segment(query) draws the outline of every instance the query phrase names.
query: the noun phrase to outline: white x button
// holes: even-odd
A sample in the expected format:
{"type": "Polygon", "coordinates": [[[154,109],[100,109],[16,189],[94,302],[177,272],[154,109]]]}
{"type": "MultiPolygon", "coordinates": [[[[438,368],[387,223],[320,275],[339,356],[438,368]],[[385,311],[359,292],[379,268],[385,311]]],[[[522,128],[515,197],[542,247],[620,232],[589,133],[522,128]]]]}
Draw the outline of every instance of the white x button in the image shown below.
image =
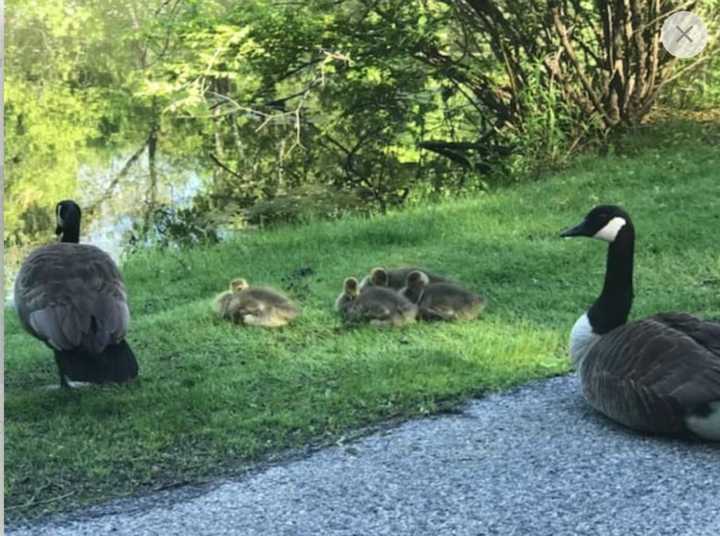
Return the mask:
{"type": "Polygon", "coordinates": [[[679,58],[690,58],[700,53],[706,45],[708,40],[708,32],[702,20],[697,15],[683,10],[672,15],[666,19],[663,25],[661,33],[661,39],[666,50],[671,54],[679,58]]]}

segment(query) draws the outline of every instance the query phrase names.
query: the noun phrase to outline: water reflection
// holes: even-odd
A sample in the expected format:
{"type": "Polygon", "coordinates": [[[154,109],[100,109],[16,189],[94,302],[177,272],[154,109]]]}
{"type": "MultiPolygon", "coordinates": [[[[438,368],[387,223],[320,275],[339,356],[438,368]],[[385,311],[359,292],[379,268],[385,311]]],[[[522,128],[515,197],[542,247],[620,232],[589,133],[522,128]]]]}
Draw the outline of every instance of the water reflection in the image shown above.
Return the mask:
{"type": "MultiPolygon", "coordinates": [[[[146,154],[142,155],[112,189],[110,187],[131,155],[122,154],[107,158],[99,157],[81,166],[78,170],[78,187],[73,197],[84,210],[81,232],[81,242],[96,245],[108,253],[119,263],[134,223],[142,221],[154,206],[166,204],[178,207],[188,206],[205,185],[205,175],[199,163],[190,161],[165,160],[159,155],[156,163],[155,186],[152,182],[146,154]]],[[[30,244],[21,248],[8,248],[5,252],[5,306],[12,306],[14,280],[20,265],[27,253],[40,244],[30,244]]],[[[52,233],[44,243],[55,241],[52,233]]]]}

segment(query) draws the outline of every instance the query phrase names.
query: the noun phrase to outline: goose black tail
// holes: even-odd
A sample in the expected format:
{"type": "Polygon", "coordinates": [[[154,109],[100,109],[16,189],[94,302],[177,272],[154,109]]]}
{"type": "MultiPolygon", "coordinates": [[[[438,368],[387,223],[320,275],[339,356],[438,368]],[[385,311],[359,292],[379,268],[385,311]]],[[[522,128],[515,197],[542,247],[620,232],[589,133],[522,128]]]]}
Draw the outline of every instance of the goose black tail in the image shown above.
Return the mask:
{"type": "Polygon", "coordinates": [[[127,342],[123,340],[119,343],[108,346],[101,354],[94,354],[81,349],[77,349],[70,351],[55,351],[55,357],[61,377],[61,384],[63,376],[71,381],[98,383],[120,383],[127,382],[137,377],[139,368],[136,358],[127,342]]]}

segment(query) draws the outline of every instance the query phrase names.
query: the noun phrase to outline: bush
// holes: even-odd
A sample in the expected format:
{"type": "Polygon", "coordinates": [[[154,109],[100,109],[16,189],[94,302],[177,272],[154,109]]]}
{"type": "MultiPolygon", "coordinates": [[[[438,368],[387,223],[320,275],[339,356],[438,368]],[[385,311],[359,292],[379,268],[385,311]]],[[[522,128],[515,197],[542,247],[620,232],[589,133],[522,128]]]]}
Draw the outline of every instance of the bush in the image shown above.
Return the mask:
{"type": "Polygon", "coordinates": [[[151,245],[158,247],[190,247],[201,244],[216,243],[220,240],[220,228],[219,221],[211,214],[196,207],[188,208],[178,208],[167,205],[160,205],[152,210],[143,221],[135,222],[129,236],[128,241],[131,250],[142,246],[151,245]]]}

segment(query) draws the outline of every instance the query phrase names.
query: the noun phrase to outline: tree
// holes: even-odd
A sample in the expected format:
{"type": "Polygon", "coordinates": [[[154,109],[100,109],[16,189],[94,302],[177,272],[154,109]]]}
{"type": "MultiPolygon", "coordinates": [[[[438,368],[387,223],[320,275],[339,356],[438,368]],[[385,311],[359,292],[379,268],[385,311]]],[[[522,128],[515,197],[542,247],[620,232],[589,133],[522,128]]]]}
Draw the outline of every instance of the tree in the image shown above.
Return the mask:
{"type": "Polygon", "coordinates": [[[536,164],[564,156],[584,141],[600,138],[644,120],[664,86],[697,64],[675,70],[676,62],[658,42],[663,18],[681,7],[693,8],[692,2],[680,6],[666,0],[554,1],[502,0],[494,3],[482,0],[311,0],[301,3],[254,0],[237,8],[220,6],[182,26],[179,39],[187,53],[182,62],[153,73],[170,85],[156,85],[164,98],[174,98],[172,111],[201,122],[206,136],[205,150],[216,167],[214,183],[215,204],[231,198],[237,206],[250,207],[260,200],[286,196],[310,183],[334,192],[348,192],[380,209],[403,202],[412,192],[441,191],[465,186],[468,178],[491,173],[518,157],[536,164]]]}
{"type": "MultiPolygon", "coordinates": [[[[160,131],[160,110],[164,103],[142,93],[146,70],[164,55],[171,43],[166,32],[159,31],[147,36],[155,16],[169,16],[178,10],[179,1],[153,0],[150,4],[136,0],[111,1],[41,0],[31,3],[13,0],[7,4],[7,41],[5,73],[6,166],[5,185],[5,244],[9,245],[35,241],[47,236],[53,225],[52,211],[58,200],[75,195],[81,166],[91,161],[103,150],[108,161],[115,152],[129,152],[131,156],[119,174],[111,180],[101,195],[86,207],[88,216],[102,199],[113,195],[130,168],[143,155],[148,155],[150,176],[157,176],[155,163],[160,131]]],[[[157,181],[150,181],[148,200],[154,200],[152,184],[157,181]]],[[[168,133],[181,136],[182,130],[174,127],[168,133]]]]}

